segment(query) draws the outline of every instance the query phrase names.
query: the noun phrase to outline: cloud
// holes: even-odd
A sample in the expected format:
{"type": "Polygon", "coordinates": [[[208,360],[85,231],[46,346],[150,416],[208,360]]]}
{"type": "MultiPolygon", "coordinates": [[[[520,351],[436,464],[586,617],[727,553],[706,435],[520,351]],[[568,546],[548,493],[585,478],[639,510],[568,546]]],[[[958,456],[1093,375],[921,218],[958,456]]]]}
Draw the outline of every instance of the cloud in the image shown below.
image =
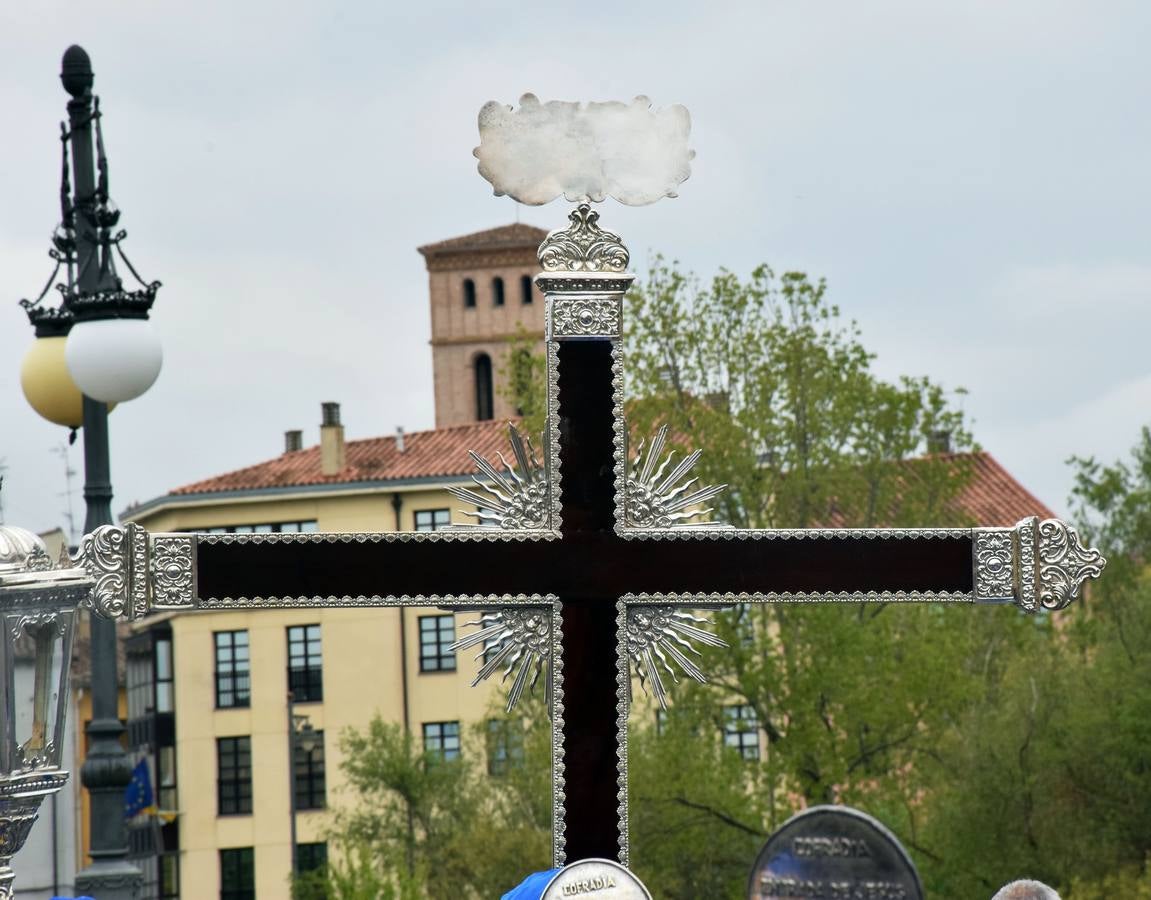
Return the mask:
{"type": "Polygon", "coordinates": [[[627,205],[642,206],[676,195],[675,188],[689,177],[693,152],[687,146],[691,123],[687,109],[679,104],[654,111],[647,97],[639,96],[629,104],[614,101],[581,103],[557,101],[542,103],[532,93],[522,95],[519,110],[491,101],[484,105],[479,114],[480,146],[475,149],[481,175],[493,185],[497,196],[508,195],[528,205],[542,205],[563,194],[569,202],[602,201],[607,195],[627,205]]]}

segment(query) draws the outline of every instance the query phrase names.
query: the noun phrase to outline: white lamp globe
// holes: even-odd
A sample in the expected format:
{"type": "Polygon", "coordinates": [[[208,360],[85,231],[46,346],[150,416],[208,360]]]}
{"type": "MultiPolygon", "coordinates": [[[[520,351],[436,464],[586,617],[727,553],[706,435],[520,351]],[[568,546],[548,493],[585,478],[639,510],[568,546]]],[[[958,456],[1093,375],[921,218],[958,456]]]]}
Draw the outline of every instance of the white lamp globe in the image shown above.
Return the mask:
{"type": "Polygon", "coordinates": [[[71,376],[84,395],[103,402],[127,402],[145,393],[156,380],[162,365],[162,350],[160,342],[149,320],[142,318],[109,318],[75,322],[71,329],[65,348],[65,358],[71,376]]]}

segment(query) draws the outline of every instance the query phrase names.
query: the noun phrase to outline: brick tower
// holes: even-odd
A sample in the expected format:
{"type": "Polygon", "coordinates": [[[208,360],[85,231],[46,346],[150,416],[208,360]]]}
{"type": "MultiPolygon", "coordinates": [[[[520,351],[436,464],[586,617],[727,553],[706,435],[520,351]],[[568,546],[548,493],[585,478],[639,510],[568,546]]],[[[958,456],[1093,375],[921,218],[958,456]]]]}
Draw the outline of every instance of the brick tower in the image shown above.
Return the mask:
{"type": "Polygon", "coordinates": [[[544,321],[543,298],[531,282],[540,269],[535,254],[547,231],[523,223],[486,230],[417,248],[424,257],[429,275],[436,428],[512,416],[516,412],[501,392],[501,374],[510,342],[520,325],[539,341],[542,352],[544,321]]]}

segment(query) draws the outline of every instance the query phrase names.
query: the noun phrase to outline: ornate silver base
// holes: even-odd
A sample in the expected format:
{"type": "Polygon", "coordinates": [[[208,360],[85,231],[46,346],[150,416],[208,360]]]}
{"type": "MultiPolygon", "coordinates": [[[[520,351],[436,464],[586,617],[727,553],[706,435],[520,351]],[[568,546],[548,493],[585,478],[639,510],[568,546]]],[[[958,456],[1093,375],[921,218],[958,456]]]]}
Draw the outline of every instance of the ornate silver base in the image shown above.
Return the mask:
{"type": "Polygon", "coordinates": [[[68,772],[54,769],[27,772],[11,776],[0,783],[0,900],[13,900],[15,873],[11,866],[12,859],[23,846],[37,818],[40,806],[44,798],[59,791],[68,780],[68,772]]]}

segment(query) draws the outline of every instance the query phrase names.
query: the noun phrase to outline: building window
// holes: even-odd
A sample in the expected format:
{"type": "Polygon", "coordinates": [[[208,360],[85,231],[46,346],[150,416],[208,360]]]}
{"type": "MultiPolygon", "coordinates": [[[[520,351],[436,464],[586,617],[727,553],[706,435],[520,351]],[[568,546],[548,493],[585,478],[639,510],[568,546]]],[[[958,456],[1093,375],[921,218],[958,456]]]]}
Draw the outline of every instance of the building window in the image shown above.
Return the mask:
{"type": "Polygon", "coordinates": [[[288,646],[288,689],[293,695],[294,703],[319,702],[323,700],[322,660],[321,655],[321,627],[317,624],[311,625],[291,626],[287,628],[288,646]]]}
{"type": "Polygon", "coordinates": [[[179,852],[170,852],[161,854],[158,858],[158,873],[159,887],[158,894],[159,900],[178,900],[180,892],[179,883],[179,852]]]}
{"type": "Polygon", "coordinates": [[[296,809],[301,810],[322,809],[326,806],[325,756],[324,751],[323,730],[315,730],[310,737],[316,743],[310,751],[297,741],[294,750],[294,776],[296,809]]]}
{"type": "Polygon", "coordinates": [[[159,810],[171,812],[175,812],[178,807],[176,783],[176,771],[175,746],[161,746],[157,748],[156,759],[157,802],[159,810]]]}
{"type": "Polygon", "coordinates": [[[248,707],[250,703],[250,677],[248,632],[245,630],[214,632],[215,644],[215,672],[216,708],[248,707]]]}
{"type": "Polygon", "coordinates": [[[148,715],[154,711],[153,699],[154,700],[152,679],[153,671],[153,659],[148,653],[134,653],[127,654],[125,671],[128,714],[129,720],[136,720],[148,715]]]}
{"type": "Polygon", "coordinates": [[[297,865],[301,874],[323,868],[327,863],[328,855],[326,841],[316,843],[299,843],[297,850],[297,865]]]}
{"type": "Polygon", "coordinates": [[[155,644],[155,708],[157,713],[170,713],[174,711],[174,679],[172,649],[172,642],[170,638],[157,638],[155,644]]]}
{"type": "Polygon", "coordinates": [[[522,304],[528,305],[533,303],[533,285],[531,276],[525,275],[521,277],[521,288],[522,304]]]}
{"type": "Polygon", "coordinates": [[[475,384],[476,418],[480,421],[490,420],[494,417],[492,370],[491,358],[487,354],[481,353],[475,358],[474,367],[475,384]]]}
{"type": "Polygon", "coordinates": [[[454,615],[445,615],[421,616],[418,620],[420,644],[420,672],[456,671],[456,657],[454,652],[447,649],[455,640],[454,615]]]}
{"type": "Polygon", "coordinates": [[[297,521],[251,524],[224,526],[205,528],[200,531],[212,534],[239,533],[247,534],[252,533],[289,533],[314,532],[318,530],[316,520],[297,521]]]}
{"type": "Polygon", "coordinates": [[[448,761],[458,759],[460,755],[460,730],[458,721],[442,722],[424,723],[422,727],[423,732],[424,752],[438,760],[448,761]]]}
{"type": "Polygon", "coordinates": [[[749,705],[724,706],[724,745],[735,748],[745,760],[758,760],[760,755],[758,720],[754,708],[749,705]]]}
{"type": "Polygon", "coordinates": [[[493,306],[504,306],[505,302],[505,295],[504,282],[502,278],[497,276],[492,281],[493,306]]]}
{"type": "Polygon", "coordinates": [[[255,900],[254,848],[241,848],[223,849],[219,851],[220,865],[220,900],[255,900]]]}
{"type": "Polygon", "coordinates": [[[126,660],[126,682],[129,720],[138,720],[154,713],[171,713],[174,709],[172,647],[171,638],[156,638],[154,642],[146,645],[134,644],[129,648],[126,660]]]}
{"type": "Polygon", "coordinates": [[[492,719],[488,721],[487,748],[488,774],[495,776],[504,775],[511,769],[522,765],[524,758],[524,739],[522,723],[518,720],[500,719],[492,719]]]}
{"type": "Polygon", "coordinates": [[[476,291],[474,281],[467,277],[463,282],[464,307],[468,308],[472,308],[476,307],[476,291]]]}
{"type": "Polygon", "coordinates": [[[252,782],[250,736],[217,738],[218,804],[218,815],[235,815],[250,814],[252,810],[252,782]]]}
{"type": "Polygon", "coordinates": [[[415,530],[425,532],[439,530],[451,526],[451,514],[449,508],[441,509],[419,510],[414,512],[414,524],[415,530]]]}

